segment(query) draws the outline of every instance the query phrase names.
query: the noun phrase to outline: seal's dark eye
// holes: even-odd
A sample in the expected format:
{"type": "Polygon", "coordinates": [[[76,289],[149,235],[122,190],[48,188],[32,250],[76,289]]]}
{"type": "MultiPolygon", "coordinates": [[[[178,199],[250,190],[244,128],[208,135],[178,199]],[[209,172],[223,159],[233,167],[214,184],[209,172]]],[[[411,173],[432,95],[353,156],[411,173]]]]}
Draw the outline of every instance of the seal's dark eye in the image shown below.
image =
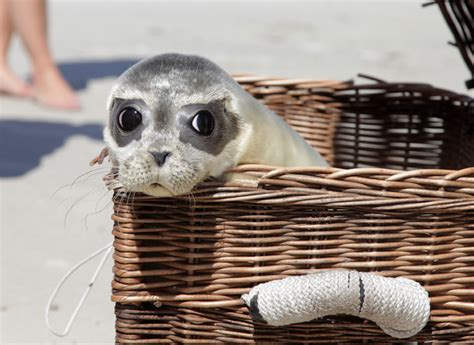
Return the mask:
{"type": "Polygon", "coordinates": [[[133,108],[129,107],[127,107],[121,111],[118,117],[118,126],[124,131],[131,131],[135,129],[141,124],[142,120],[142,116],[140,112],[133,108]]]}
{"type": "Polygon", "coordinates": [[[212,132],[214,128],[214,120],[213,116],[209,111],[205,110],[200,110],[202,111],[197,112],[194,116],[191,123],[193,129],[199,134],[205,136],[209,136],[212,132]]]}

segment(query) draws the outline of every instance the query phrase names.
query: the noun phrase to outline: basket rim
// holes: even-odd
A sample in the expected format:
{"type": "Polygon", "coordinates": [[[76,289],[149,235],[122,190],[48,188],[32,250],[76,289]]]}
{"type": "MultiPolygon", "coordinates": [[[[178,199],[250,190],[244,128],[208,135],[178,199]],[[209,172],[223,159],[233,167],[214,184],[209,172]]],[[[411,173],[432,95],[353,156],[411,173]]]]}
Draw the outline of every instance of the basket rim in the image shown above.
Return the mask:
{"type": "MultiPolygon", "coordinates": [[[[135,192],[132,199],[134,203],[151,203],[172,200],[213,204],[239,202],[264,205],[285,206],[355,208],[388,212],[434,212],[438,213],[474,211],[474,167],[457,170],[426,169],[403,171],[375,168],[356,168],[350,169],[311,167],[280,168],[262,165],[240,165],[233,170],[244,176],[248,175],[250,179],[243,179],[230,182],[206,181],[196,186],[189,194],[171,197],[159,198],[135,192]]],[[[127,194],[118,181],[116,172],[111,171],[104,179],[107,188],[118,194],[127,194]]],[[[119,201],[116,207],[129,207],[119,201]]]]}

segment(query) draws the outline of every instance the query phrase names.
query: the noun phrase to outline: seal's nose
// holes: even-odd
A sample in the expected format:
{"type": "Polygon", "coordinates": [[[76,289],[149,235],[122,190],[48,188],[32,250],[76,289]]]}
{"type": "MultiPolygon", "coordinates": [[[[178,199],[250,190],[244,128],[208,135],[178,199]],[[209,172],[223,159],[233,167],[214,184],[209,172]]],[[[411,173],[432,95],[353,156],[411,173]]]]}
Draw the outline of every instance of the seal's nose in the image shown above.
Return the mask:
{"type": "Polygon", "coordinates": [[[150,153],[154,158],[156,162],[159,167],[163,166],[166,160],[171,154],[171,152],[165,151],[158,152],[154,151],[150,151],[150,153]]]}

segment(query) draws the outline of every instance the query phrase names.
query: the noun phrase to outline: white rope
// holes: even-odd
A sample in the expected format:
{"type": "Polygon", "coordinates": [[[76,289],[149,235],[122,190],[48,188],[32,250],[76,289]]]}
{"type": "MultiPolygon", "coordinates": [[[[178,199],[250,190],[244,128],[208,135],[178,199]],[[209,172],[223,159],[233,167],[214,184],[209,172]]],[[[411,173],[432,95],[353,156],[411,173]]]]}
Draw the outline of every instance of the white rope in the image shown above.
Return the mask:
{"type": "Polygon", "coordinates": [[[407,338],[413,336],[423,329],[429,319],[430,311],[430,303],[427,291],[417,282],[403,278],[390,278],[370,273],[359,272],[352,270],[327,270],[318,273],[291,277],[257,285],[247,294],[242,296],[254,318],[274,326],[280,326],[309,321],[326,316],[332,315],[347,314],[361,317],[373,321],[386,333],[393,337],[400,338],[407,338]]]}
{"type": "Polygon", "coordinates": [[[77,315],[82,307],[107,259],[113,248],[113,241],[102,248],[96,251],[70,269],[62,278],[53,291],[46,306],[45,321],[49,331],[57,336],[62,337],[66,336],[69,332],[75,320],[77,315]],[[51,306],[60,290],[69,277],[74,273],[82,266],[100,254],[105,251],[105,252],[92,277],[90,282],[85,289],[83,294],[71,316],[64,330],[62,331],[58,331],[54,330],[50,323],[50,316],[51,306]]]}

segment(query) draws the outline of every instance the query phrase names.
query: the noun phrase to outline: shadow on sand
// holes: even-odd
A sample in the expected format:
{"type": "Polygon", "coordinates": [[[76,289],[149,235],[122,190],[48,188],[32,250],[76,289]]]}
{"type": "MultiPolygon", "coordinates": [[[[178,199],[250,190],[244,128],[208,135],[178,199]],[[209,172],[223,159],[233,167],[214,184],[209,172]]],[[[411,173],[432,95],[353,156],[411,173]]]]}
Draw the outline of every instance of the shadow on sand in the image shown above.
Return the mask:
{"type": "MultiPolygon", "coordinates": [[[[75,91],[87,88],[87,84],[90,80],[111,77],[116,77],[120,75],[128,68],[137,63],[141,59],[116,59],[112,60],[88,60],[74,61],[58,63],[59,68],[64,77],[75,91]]],[[[31,75],[27,78],[31,81],[31,75]]]]}
{"type": "MultiPolygon", "coordinates": [[[[68,123],[40,121],[5,120],[0,120],[0,177],[8,177],[21,176],[39,165],[41,158],[63,145],[70,136],[77,135],[84,135],[95,140],[102,140],[102,132],[103,126],[99,124],[88,124],[76,126],[68,123]]],[[[81,90],[87,87],[88,82],[94,79],[119,76],[128,68],[140,60],[135,58],[128,59],[96,60],[84,60],[59,63],[58,66],[65,78],[75,90],[81,90]]]]}
{"type": "Polygon", "coordinates": [[[128,68],[140,60],[138,59],[118,59],[114,60],[103,60],[75,61],[59,63],[58,66],[65,78],[75,90],[81,90],[86,88],[88,82],[92,79],[96,79],[110,77],[116,77],[123,73],[128,68]]]}
{"type": "Polygon", "coordinates": [[[100,124],[94,124],[74,125],[65,123],[38,121],[0,120],[0,144],[2,149],[0,151],[0,177],[9,177],[20,176],[39,166],[42,157],[52,152],[63,145],[68,138],[74,135],[83,135],[96,140],[102,140],[102,134],[103,126],[100,124]]]}

